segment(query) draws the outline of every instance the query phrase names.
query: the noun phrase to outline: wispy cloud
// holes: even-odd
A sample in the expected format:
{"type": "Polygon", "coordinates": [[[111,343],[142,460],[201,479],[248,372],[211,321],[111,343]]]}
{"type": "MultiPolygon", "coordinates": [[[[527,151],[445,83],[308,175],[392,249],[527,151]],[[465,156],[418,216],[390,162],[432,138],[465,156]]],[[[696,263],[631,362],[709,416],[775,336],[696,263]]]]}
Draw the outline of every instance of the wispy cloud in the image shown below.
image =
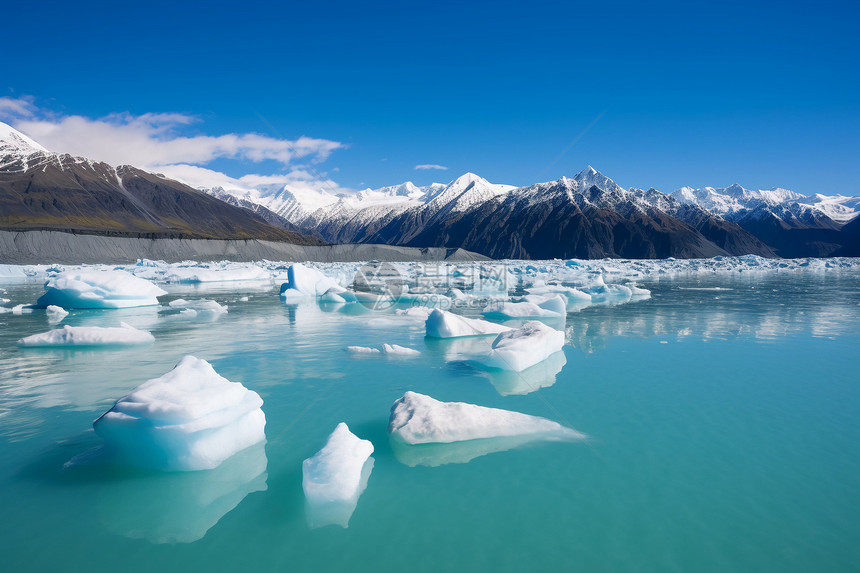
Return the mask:
{"type": "Polygon", "coordinates": [[[7,118],[13,118],[32,117],[36,109],[33,102],[33,98],[29,97],[16,98],[6,97],[0,97],[0,119],[7,118]]]}
{"type": "Polygon", "coordinates": [[[322,162],[334,151],[345,146],[341,142],[303,136],[293,140],[275,138],[255,133],[212,135],[184,135],[182,131],[192,124],[201,123],[198,117],[181,113],[150,113],[135,115],[126,112],[112,114],[99,118],[90,118],[78,115],[60,116],[38,109],[30,98],[0,98],[0,118],[8,120],[18,129],[53,151],[88,157],[116,165],[125,164],[147,167],[185,163],[202,165],[217,159],[227,158],[257,162],[273,160],[286,167],[294,161],[322,162]]]}
{"type": "Polygon", "coordinates": [[[448,170],[449,167],[436,164],[421,164],[414,166],[414,170],[448,170]]]}

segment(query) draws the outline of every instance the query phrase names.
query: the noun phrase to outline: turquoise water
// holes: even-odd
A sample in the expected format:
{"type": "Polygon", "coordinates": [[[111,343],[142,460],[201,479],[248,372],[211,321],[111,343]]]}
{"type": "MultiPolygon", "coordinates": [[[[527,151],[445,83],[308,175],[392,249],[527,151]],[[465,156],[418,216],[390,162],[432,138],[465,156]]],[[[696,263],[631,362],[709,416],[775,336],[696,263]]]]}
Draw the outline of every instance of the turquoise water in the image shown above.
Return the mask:
{"type": "MultiPolygon", "coordinates": [[[[169,287],[171,298],[207,297],[229,305],[229,313],[213,322],[184,321],[158,314],[158,307],[118,311],[73,311],[63,324],[115,326],[121,320],[153,332],[157,343],[134,349],[53,350],[17,349],[17,338],[49,329],[45,314],[0,314],[0,557],[3,571],[587,571],[856,571],[860,563],[860,416],[860,283],[857,273],[773,274],[640,281],[654,293],[650,300],[613,307],[593,307],[568,315],[566,361],[553,384],[527,394],[514,394],[516,381],[487,375],[458,360],[451,343],[424,340],[422,323],[391,315],[327,312],[315,304],[284,306],[275,287],[241,291],[169,287]],[[133,387],[170,369],[185,353],[209,360],[219,373],[260,393],[265,402],[267,444],[240,454],[213,472],[166,474],[97,465],[64,468],[65,462],[99,444],[90,423],[133,387]],[[405,390],[552,418],[589,435],[588,442],[534,444],[446,465],[409,467],[396,459],[386,436],[389,407],[405,390]],[[301,461],[316,452],[340,420],[375,445],[373,472],[347,527],[309,528],[301,485],[301,461]],[[380,346],[384,341],[422,350],[417,358],[353,357],[344,350],[347,345],[380,346]]],[[[39,285],[3,285],[13,303],[34,301],[42,291],[39,285]]]]}

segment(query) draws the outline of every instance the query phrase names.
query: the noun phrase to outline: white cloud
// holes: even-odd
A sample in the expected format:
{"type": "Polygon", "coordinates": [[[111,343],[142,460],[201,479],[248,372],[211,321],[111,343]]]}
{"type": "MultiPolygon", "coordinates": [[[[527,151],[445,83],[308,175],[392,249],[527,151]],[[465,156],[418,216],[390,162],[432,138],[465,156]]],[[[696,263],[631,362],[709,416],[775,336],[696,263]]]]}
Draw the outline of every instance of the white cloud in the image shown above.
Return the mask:
{"type": "Polygon", "coordinates": [[[9,119],[25,117],[33,117],[36,108],[33,103],[33,98],[27,97],[18,98],[4,97],[0,97],[0,119],[9,119]]]}
{"type": "Polygon", "coordinates": [[[178,129],[196,122],[196,117],[180,114],[147,114],[136,116],[125,113],[94,119],[76,115],[53,119],[25,118],[15,122],[15,127],[28,135],[50,150],[88,157],[115,165],[128,164],[149,168],[173,164],[203,164],[221,158],[256,161],[273,160],[285,166],[296,160],[324,161],[335,150],[344,146],[339,142],[302,136],[295,140],[278,139],[254,133],[237,134],[184,136],[177,133],[178,129]]]}
{"type": "Polygon", "coordinates": [[[414,170],[448,170],[448,167],[436,164],[422,164],[414,166],[414,170]]]}
{"type": "Polygon", "coordinates": [[[202,121],[196,116],[180,113],[147,113],[140,115],[114,113],[97,119],[78,115],[62,115],[37,107],[31,97],[16,98],[2,97],[0,101],[0,118],[52,151],[91,158],[114,165],[129,164],[179,180],[195,188],[222,187],[226,190],[253,195],[263,192],[273,193],[288,185],[293,189],[324,190],[333,194],[355,192],[351,189],[341,187],[324,173],[320,173],[312,166],[326,160],[332,152],[345,147],[341,142],[304,136],[291,140],[271,137],[255,133],[212,135],[188,135],[189,127],[202,121]],[[280,164],[284,172],[269,175],[249,174],[237,178],[208,168],[207,164],[216,159],[232,159],[258,162],[270,160],[280,164]]]}

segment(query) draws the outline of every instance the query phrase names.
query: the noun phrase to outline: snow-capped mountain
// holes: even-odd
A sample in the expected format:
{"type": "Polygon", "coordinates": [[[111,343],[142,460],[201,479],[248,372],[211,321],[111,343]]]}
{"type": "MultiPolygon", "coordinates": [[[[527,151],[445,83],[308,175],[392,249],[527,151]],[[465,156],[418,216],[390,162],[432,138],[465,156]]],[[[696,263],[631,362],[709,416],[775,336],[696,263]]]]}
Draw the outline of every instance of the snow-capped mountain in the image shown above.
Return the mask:
{"type": "Polygon", "coordinates": [[[748,190],[736,184],[725,188],[683,188],[668,195],[653,189],[625,189],[590,166],[573,177],[519,188],[490,182],[469,172],[448,183],[418,187],[410,182],[348,195],[302,189],[300,193],[286,187],[273,194],[263,194],[258,201],[308,234],[312,232],[333,243],[379,242],[412,246],[438,246],[461,247],[493,256],[590,256],[709,256],[728,253],[795,256],[832,253],[837,242],[831,236],[849,216],[856,204],[851,198],[807,197],[787,189],[748,190]],[[829,218],[828,211],[840,214],[840,222],[829,218]],[[558,217],[559,212],[577,222],[558,217]]]}
{"type": "Polygon", "coordinates": [[[726,188],[707,187],[699,189],[685,187],[672,193],[672,197],[683,203],[699,206],[732,222],[736,223],[773,247],[778,254],[789,257],[810,256],[826,256],[838,251],[842,242],[840,228],[860,213],[860,197],[826,196],[818,194],[808,197],[792,191],[780,188],[768,190],[749,190],[735,184],[726,188]]]}
{"type": "Polygon", "coordinates": [[[305,244],[319,242],[306,236],[270,225],[259,216],[244,208],[235,207],[176,181],[130,166],[114,166],[89,159],[52,152],[5,123],[0,123],[0,230],[31,230],[50,229],[86,233],[189,238],[255,238],[295,242],[305,244]]]}
{"type": "Polygon", "coordinates": [[[261,237],[292,241],[308,241],[292,232],[296,230],[332,243],[383,243],[417,247],[463,248],[494,257],[539,258],[570,257],[708,257],[716,255],[813,256],[854,253],[844,227],[855,230],[860,197],[814,195],[810,198],[782,188],[752,191],[735,184],[725,188],[682,188],[668,195],[655,189],[625,189],[590,166],[571,178],[521,187],[492,183],[470,172],[448,183],[417,186],[410,182],[352,193],[337,192],[335,185],[282,184],[274,177],[249,176],[238,180],[196,166],[167,166],[169,174],[180,179],[213,182],[200,193],[176,180],[128,166],[119,167],[51,152],[9,126],[0,123],[0,227],[8,229],[54,228],[93,232],[160,234],[208,237],[261,237]]]}

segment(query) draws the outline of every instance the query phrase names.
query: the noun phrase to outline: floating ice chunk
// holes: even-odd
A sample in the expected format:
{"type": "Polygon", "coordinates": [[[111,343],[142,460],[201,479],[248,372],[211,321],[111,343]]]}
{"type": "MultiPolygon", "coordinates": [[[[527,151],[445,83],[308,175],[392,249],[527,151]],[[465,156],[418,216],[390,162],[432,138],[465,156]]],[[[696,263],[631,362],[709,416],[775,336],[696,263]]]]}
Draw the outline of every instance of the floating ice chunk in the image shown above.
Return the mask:
{"type": "Polygon", "coordinates": [[[19,304],[10,309],[13,315],[18,315],[29,314],[33,312],[33,308],[31,305],[19,304]]]}
{"type": "Polygon", "coordinates": [[[388,430],[393,439],[408,444],[450,443],[471,440],[521,436],[531,436],[535,439],[558,440],[569,440],[584,439],[584,434],[547,419],[506,410],[491,408],[460,402],[442,402],[416,392],[408,391],[392,405],[388,430]]]}
{"type": "Polygon", "coordinates": [[[132,539],[144,539],[152,543],[190,543],[201,539],[225,515],[238,506],[249,493],[267,490],[267,460],[263,441],[236,454],[214,469],[203,472],[177,472],[149,473],[130,479],[117,479],[105,481],[98,495],[99,516],[109,530],[132,539]]]}
{"type": "Polygon", "coordinates": [[[637,286],[633,284],[629,284],[628,287],[631,291],[631,295],[632,299],[639,300],[645,300],[651,298],[651,291],[637,286]]]}
{"type": "Polygon", "coordinates": [[[150,332],[139,330],[125,323],[121,323],[121,327],[115,328],[91,327],[83,326],[75,327],[67,325],[47,332],[33,335],[20,339],[18,345],[24,347],[76,346],[113,346],[134,345],[152,343],[155,339],[150,332]]]}
{"type": "Polygon", "coordinates": [[[264,439],[265,416],[260,407],[263,403],[258,394],[217,374],[207,361],[186,355],[172,370],[161,377],[149,380],[115,403],[111,409],[93,423],[95,432],[104,438],[106,448],[123,461],[135,465],[166,470],[188,471],[214,468],[234,454],[264,439]]]}
{"type": "Polygon", "coordinates": [[[348,352],[360,354],[377,354],[381,353],[380,349],[370,347],[354,346],[348,346],[347,349],[348,352]]]}
{"type": "Polygon", "coordinates": [[[492,348],[488,355],[475,357],[475,361],[487,367],[519,372],[536,364],[545,359],[562,348],[564,344],[564,332],[556,330],[538,321],[528,321],[520,328],[499,334],[492,344],[492,348]]]}
{"type": "Polygon", "coordinates": [[[290,266],[287,271],[287,282],[283,283],[281,287],[281,297],[288,299],[298,297],[308,297],[321,296],[334,287],[338,289],[343,290],[335,280],[325,275],[319,271],[298,263],[290,266]]]}
{"type": "Polygon", "coordinates": [[[164,280],[175,283],[202,283],[248,281],[267,281],[271,279],[269,272],[262,268],[252,264],[232,265],[222,268],[175,267],[165,274],[164,280]]]}
{"type": "Polygon", "coordinates": [[[416,356],[421,354],[420,351],[394,344],[384,343],[381,348],[377,348],[357,346],[348,346],[347,350],[352,353],[361,354],[382,354],[394,356],[416,356]]]}
{"type": "Polygon", "coordinates": [[[207,299],[197,299],[193,300],[177,299],[169,303],[169,307],[174,311],[179,311],[179,315],[186,318],[198,318],[214,320],[227,313],[229,308],[225,305],[222,305],[213,300],[207,299]]]}
{"type": "Polygon", "coordinates": [[[347,303],[346,298],[339,293],[338,292],[334,292],[330,289],[320,297],[320,302],[335,303],[347,303]]]}
{"type": "Polygon", "coordinates": [[[308,506],[308,519],[311,527],[320,527],[331,524],[336,524],[346,528],[360,496],[366,488],[367,482],[373,466],[373,458],[370,457],[375,449],[370,441],[361,439],[351,433],[347,425],[341,421],[330,435],[325,446],[312,457],[304,460],[302,485],[308,506]]]}
{"type": "Polygon", "coordinates": [[[416,356],[421,354],[421,352],[417,350],[402,346],[394,344],[390,344],[384,343],[382,346],[382,353],[387,355],[408,356],[416,356]]]}
{"type": "Polygon", "coordinates": [[[593,304],[607,304],[609,305],[625,303],[631,300],[633,293],[632,289],[625,285],[613,284],[606,284],[602,282],[585,288],[584,290],[591,295],[593,304]]]}
{"type": "Polygon", "coordinates": [[[46,308],[46,312],[49,323],[54,324],[61,322],[69,313],[61,307],[54,305],[48,305],[46,308]]]}
{"type": "Polygon", "coordinates": [[[426,335],[435,338],[448,338],[496,334],[507,331],[513,330],[509,327],[478,319],[472,319],[447,311],[436,309],[431,312],[426,321],[426,335]]]}
{"type": "Polygon", "coordinates": [[[566,317],[567,301],[557,294],[552,294],[544,297],[535,297],[523,302],[515,302],[493,301],[483,310],[484,314],[497,314],[515,318],[540,318],[544,317],[551,318],[566,317]]]}
{"type": "MultiPolygon", "coordinates": [[[[581,309],[591,304],[591,295],[583,291],[576,288],[559,285],[540,285],[527,289],[530,295],[547,295],[558,294],[564,297],[567,303],[567,310],[572,310],[581,309]]],[[[527,296],[525,300],[533,302],[536,300],[527,296]]]]}
{"type": "Polygon", "coordinates": [[[110,271],[94,271],[64,272],[48,280],[45,285],[46,293],[36,302],[40,306],[54,305],[66,308],[122,308],[155,305],[159,305],[157,297],[168,293],[149,281],[134,276],[127,272],[119,270],[110,271]]]}

